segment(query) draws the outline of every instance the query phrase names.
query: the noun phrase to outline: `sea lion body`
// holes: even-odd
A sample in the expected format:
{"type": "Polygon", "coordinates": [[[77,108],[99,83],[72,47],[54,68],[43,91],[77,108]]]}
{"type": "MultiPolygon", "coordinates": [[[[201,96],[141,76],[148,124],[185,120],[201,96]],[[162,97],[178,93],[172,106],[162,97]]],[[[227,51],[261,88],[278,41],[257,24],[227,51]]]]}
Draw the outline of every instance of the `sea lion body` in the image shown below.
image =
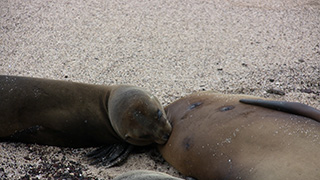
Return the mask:
{"type": "Polygon", "coordinates": [[[269,179],[278,180],[288,179],[292,180],[304,179],[315,180],[320,178],[320,123],[314,120],[305,117],[256,106],[240,103],[239,99],[257,99],[258,97],[239,95],[229,95],[213,93],[196,93],[171,103],[165,108],[168,117],[172,124],[173,129],[169,139],[164,146],[158,146],[160,152],[167,161],[180,172],[187,176],[193,177],[199,180],[212,179],[228,179],[265,180],[269,179]]]}
{"type": "Polygon", "coordinates": [[[183,179],[171,176],[164,173],[152,171],[144,170],[133,170],[135,171],[130,171],[122,174],[113,179],[114,180],[183,180],[183,179]]]}
{"type": "Polygon", "coordinates": [[[96,146],[116,143],[127,142],[137,145],[141,145],[150,144],[156,141],[160,143],[166,141],[161,139],[171,131],[171,127],[167,122],[165,115],[162,117],[157,117],[158,110],[163,111],[161,104],[149,93],[138,87],[122,85],[114,86],[93,85],[73,82],[14,76],[0,76],[0,140],[9,140],[30,143],[34,143],[59,146],[78,147],[96,146]],[[146,112],[152,115],[146,115],[143,123],[153,121],[156,130],[150,132],[148,127],[142,127],[140,123],[133,118],[129,117],[128,113],[133,116],[136,109],[131,108],[132,104],[137,106],[133,107],[153,112],[146,112]],[[128,128],[127,124],[132,124],[137,126],[142,134],[136,133],[137,136],[150,135],[140,143],[140,139],[135,141],[130,129],[128,128]],[[110,116],[109,109],[117,109],[117,113],[110,116]],[[119,129],[123,126],[123,132],[119,132],[115,129],[115,125],[119,129]],[[114,103],[120,101],[125,104],[119,104],[115,105],[114,103]]]}

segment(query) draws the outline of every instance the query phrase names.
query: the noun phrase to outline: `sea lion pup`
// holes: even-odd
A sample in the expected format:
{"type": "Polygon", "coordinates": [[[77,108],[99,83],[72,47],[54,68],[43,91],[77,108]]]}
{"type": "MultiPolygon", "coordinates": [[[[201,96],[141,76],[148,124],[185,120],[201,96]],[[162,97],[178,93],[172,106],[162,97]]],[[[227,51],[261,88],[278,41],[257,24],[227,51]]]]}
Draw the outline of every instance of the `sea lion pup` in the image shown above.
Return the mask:
{"type": "MultiPolygon", "coordinates": [[[[320,176],[320,123],[310,118],[248,104],[240,103],[239,99],[256,99],[259,97],[240,95],[221,94],[215,93],[204,92],[202,93],[196,93],[178,100],[172,103],[165,108],[169,120],[172,124],[172,132],[169,139],[165,145],[159,145],[158,148],[164,159],[185,176],[190,176],[199,180],[214,179],[221,180],[219,179],[274,180],[281,180],[285,179],[296,180],[300,179],[317,180],[320,176]]],[[[307,109],[302,112],[309,112],[307,109]]]]}
{"type": "Polygon", "coordinates": [[[152,171],[144,170],[133,170],[135,171],[130,171],[122,174],[113,179],[114,180],[183,180],[183,179],[171,176],[164,173],[152,171]]]}
{"type": "MultiPolygon", "coordinates": [[[[129,143],[133,145],[142,146],[154,143],[161,144],[166,142],[171,131],[171,126],[159,101],[153,95],[141,88],[133,86],[123,85],[110,86],[85,84],[81,83],[25,77],[9,76],[0,75],[0,140],[5,141],[15,141],[27,143],[35,143],[48,145],[72,147],[90,147],[120,143],[129,143]]],[[[117,148],[125,150],[129,147],[124,145],[119,146],[109,148],[110,152],[118,151],[117,148]]],[[[94,154],[93,157],[100,157],[94,154]]],[[[108,152],[104,151],[101,155],[108,152]]]]}

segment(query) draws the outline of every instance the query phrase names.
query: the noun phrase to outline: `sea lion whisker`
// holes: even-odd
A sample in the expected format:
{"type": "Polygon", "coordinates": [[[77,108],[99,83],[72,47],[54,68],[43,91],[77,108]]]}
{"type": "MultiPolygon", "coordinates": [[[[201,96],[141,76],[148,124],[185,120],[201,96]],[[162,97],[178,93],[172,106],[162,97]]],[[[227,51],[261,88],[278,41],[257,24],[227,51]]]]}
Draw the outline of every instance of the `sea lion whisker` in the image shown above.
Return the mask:
{"type": "Polygon", "coordinates": [[[170,122],[172,121],[170,120],[172,116],[171,115],[170,111],[167,111],[167,118],[169,121],[170,122]]]}

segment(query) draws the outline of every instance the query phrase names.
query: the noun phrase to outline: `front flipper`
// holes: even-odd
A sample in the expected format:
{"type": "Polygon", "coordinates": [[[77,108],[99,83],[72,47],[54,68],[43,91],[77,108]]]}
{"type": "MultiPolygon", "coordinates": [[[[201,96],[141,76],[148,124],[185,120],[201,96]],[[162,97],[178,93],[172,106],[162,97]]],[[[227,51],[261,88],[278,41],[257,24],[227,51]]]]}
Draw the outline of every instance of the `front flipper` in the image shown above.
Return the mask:
{"type": "Polygon", "coordinates": [[[87,157],[89,157],[89,159],[93,160],[92,165],[95,164],[100,164],[100,163],[108,168],[119,164],[125,161],[134,148],[134,146],[130,144],[123,143],[121,144],[115,144],[103,146],[97,149],[92,152],[87,154],[87,157]]]}
{"type": "Polygon", "coordinates": [[[293,114],[299,115],[313,119],[319,122],[320,122],[320,110],[314,108],[304,104],[295,102],[278,101],[274,101],[257,99],[240,99],[239,101],[246,104],[249,104],[263,107],[276,110],[285,112],[293,114]]]}

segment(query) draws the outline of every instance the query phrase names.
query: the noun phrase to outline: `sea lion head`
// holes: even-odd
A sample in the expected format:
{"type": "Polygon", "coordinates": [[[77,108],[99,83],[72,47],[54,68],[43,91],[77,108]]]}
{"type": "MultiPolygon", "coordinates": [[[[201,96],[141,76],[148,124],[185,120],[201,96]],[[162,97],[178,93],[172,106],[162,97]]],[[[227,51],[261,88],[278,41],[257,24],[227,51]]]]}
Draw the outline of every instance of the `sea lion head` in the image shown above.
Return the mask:
{"type": "Polygon", "coordinates": [[[119,86],[111,91],[108,102],[108,111],[111,124],[115,131],[122,139],[131,144],[135,145],[142,146],[154,143],[160,144],[164,144],[168,139],[171,132],[172,128],[167,118],[164,110],[158,99],[148,92],[138,87],[130,86],[119,86]]]}

